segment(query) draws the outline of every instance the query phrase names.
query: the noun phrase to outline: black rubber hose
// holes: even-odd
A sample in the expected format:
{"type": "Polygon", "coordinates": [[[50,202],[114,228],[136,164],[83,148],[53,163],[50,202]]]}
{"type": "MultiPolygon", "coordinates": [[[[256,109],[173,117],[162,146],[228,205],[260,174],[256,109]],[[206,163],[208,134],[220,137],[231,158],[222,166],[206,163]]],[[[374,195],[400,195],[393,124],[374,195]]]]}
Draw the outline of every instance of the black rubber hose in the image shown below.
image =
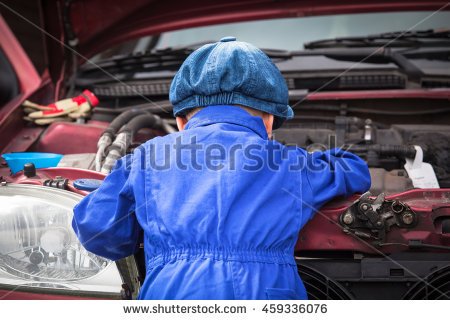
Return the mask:
{"type": "Polygon", "coordinates": [[[119,133],[123,132],[127,132],[131,133],[131,137],[133,137],[136,133],[138,131],[143,128],[158,128],[158,129],[162,127],[162,120],[158,116],[148,113],[144,113],[146,114],[139,115],[130,120],[129,122],[120,129],[119,133]]]}
{"type": "Polygon", "coordinates": [[[148,113],[144,110],[138,109],[131,109],[122,113],[113,120],[108,127],[103,133],[103,135],[108,135],[113,139],[120,129],[130,121],[137,116],[146,114],[148,113]]]}

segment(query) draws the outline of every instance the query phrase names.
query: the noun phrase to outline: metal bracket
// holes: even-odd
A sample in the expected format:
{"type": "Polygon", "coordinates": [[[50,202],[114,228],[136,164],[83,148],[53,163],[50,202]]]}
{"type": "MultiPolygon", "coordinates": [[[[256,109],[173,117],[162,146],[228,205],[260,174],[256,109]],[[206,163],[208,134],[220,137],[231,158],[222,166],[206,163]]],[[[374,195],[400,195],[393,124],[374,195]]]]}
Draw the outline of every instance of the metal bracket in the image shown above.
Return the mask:
{"type": "Polygon", "coordinates": [[[356,201],[340,216],[339,221],[343,227],[343,231],[348,234],[353,234],[359,237],[369,239],[373,239],[377,244],[381,244],[385,241],[386,235],[391,229],[391,227],[396,226],[399,228],[412,228],[416,226],[418,221],[418,216],[407,204],[398,200],[386,200],[383,192],[375,198],[370,198],[370,192],[366,192],[356,201]]]}

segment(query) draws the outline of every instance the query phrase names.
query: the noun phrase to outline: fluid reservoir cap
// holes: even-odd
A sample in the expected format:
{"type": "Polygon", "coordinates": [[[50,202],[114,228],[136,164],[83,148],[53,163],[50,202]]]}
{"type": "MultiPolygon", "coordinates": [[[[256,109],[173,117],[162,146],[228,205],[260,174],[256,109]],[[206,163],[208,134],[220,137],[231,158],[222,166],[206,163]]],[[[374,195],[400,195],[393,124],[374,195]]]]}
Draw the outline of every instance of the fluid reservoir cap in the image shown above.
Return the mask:
{"type": "Polygon", "coordinates": [[[93,191],[95,190],[101,185],[102,181],[103,180],[93,179],[78,179],[74,181],[73,182],[74,187],[80,190],[87,191],[93,191]]]}
{"type": "Polygon", "coordinates": [[[34,163],[26,163],[23,168],[24,174],[26,177],[30,178],[36,176],[36,169],[34,163]]]}

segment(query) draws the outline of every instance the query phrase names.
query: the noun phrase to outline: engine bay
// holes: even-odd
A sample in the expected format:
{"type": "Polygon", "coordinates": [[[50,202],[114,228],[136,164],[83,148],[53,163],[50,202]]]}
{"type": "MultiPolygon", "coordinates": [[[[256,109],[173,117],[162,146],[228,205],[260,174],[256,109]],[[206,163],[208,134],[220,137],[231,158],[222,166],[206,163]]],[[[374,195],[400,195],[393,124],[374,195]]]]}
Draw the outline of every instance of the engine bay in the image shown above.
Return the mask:
{"type": "MultiPolygon", "coordinates": [[[[417,99],[401,99],[395,102],[391,99],[379,99],[375,109],[376,100],[316,101],[305,101],[298,105],[295,100],[291,101],[296,111],[296,117],[274,132],[273,138],[286,145],[294,145],[305,149],[309,152],[321,151],[337,147],[353,152],[366,161],[369,167],[372,181],[370,192],[372,198],[401,199],[403,194],[413,194],[418,199],[427,199],[431,196],[434,200],[423,205],[429,210],[449,202],[450,193],[441,191],[450,187],[450,165],[447,159],[450,152],[450,136],[449,113],[440,99],[428,99],[429,107],[419,107],[417,99]],[[430,189],[424,193],[415,186],[405,167],[405,163],[416,157],[417,147],[423,151],[423,161],[431,165],[436,176],[439,189],[430,189]]],[[[57,168],[39,169],[32,175],[23,171],[9,177],[9,170],[3,162],[0,172],[5,181],[23,184],[38,184],[46,186],[54,186],[84,195],[88,192],[74,187],[74,181],[93,177],[100,180],[109,173],[118,159],[151,138],[175,132],[175,123],[170,113],[171,107],[167,101],[161,100],[142,105],[131,105],[133,98],[115,98],[99,93],[100,104],[89,119],[79,119],[74,122],[55,122],[47,126],[30,145],[28,151],[49,152],[63,155],[57,168]]],[[[337,199],[324,207],[322,211],[332,214],[334,222],[342,224],[346,208],[351,206],[352,201],[337,199]],[[340,215],[336,215],[336,203],[339,210],[340,215]]],[[[443,236],[430,244],[445,246],[448,240],[446,217],[443,224],[431,222],[423,229],[443,236]]],[[[347,234],[338,229],[331,231],[347,239],[350,233],[372,240],[387,242],[386,238],[372,239],[371,229],[377,228],[374,221],[366,227],[368,234],[360,230],[350,230],[349,225],[343,225],[347,230],[347,234]]],[[[328,249],[356,250],[354,246],[340,240],[328,249]]],[[[315,241],[311,247],[304,243],[297,248],[302,251],[327,249],[315,241]]],[[[303,233],[321,234],[320,228],[311,221],[303,233]]],[[[383,230],[388,234],[404,232],[398,223],[383,230]]],[[[423,227],[419,222],[408,226],[407,232],[423,227]]],[[[387,214],[375,209],[374,216],[381,217],[387,214]]],[[[409,247],[408,238],[403,238],[402,244],[409,247]]],[[[402,206],[407,207],[411,206],[408,199],[402,206]]],[[[372,252],[359,246],[361,252],[372,252]]],[[[390,247],[380,251],[392,252],[390,247]]],[[[384,218],[379,223],[386,227],[384,218]]],[[[413,203],[411,211],[416,211],[413,203]]],[[[421,236],[417,240],[427,240],[421,236]]],[[[397,251],[402,248],[393,246],[397,251]]]]}
{"type": "MultiPolygon", "coordinates": [[[[430,106],[425,109],[414,99],[395,104],[389,99],[379,99],[376,108],[365,101],[306,101],[296,108],[296,117],[274,132],[274,139],[286,145],[295,145],[312,152],[338,147],[351,151],[365,160],[369,166],[372,182],[370,193],[354,196],[348,199],[336,199],[324,206],[300,233],[296,247],[298,268],[311,299],[384,298],[385,291],[381,285],[378,290],[367,291],[380,283],[390,283],[395,278],[397,282],[390,299],[415,298],[420,295],[433,298],[410,271],[421,277],[430,277],[447,287],[450,238],[450,167],[447,160],[450,150],[450,138],[449,111],[443,109],[442,101],[427,100],[430,106]],[[440,188],[430,189],[416,188],[405,167],[405,162],[416,157],[417,147],[423,151],[423,161],[431,164],[440,188]]],[[[175,131],[175,123],[170,113],[171,107],[166,101],[144,104],[135,104],[133,99],[115,99],[99,96],[100,104],[89,117],[72,122],[55,122],[43,127],[25,126],[5,149],[9,150],[56,153],[63,155],[56,168],[30,168],[11,175],[9,167],[2,161],[0,168],[2,183],[0,189],[15,186],[33,185],[44,192],[50,189],[85,197],[91,190],[80,187],[80,183],[103,180],[118,159],[153,137],[165,135],[175,131]]],[[[67,236],[55,233],[36,240],[38,244],[22,251],[21,262],[28,272],[14,271],[26,275],[24,283],[30,286],[30,275],[36,277],[44,266],[47,274],[60,256],[44,249],[46,237],[60,238],[67,242],[67,236]]],[[[129,258],[116,264],[123,282],[120,294],[123,298],[135,297],[145,275],[145,263],[141,252],[133,258],[129,258]]],[[[88,268],[99,270],[97,257],[82,272],[96,273],[88,268]]],[[[46,282],[55,289],[64,279],[53,278],[46,282]]],[[[66,285],[62,290],[79,290],[82,285],[69,281],[72,287],[66,285]]],[[[93,276],[78,281],[89,283],[97,278],[93,276]]],[[[79,261],[65,258],[66,263],[79,261]]]]}
{"type": "MultiPolygon", "coordinates": [[[[294,145],[305,149],[310,152],[339,147],[354,153],[364,159],[369,166],[372,180],[371,193],[377,195],[381,193],[393,194],[413,189],[414,185],[404,167],[406,159],[414,159],[416,153],[415,146],[419,146],[423,151],[423,161],[431,164],[440,188],[450,188],[450,165],[447,159],[450,154],[450,123],[448,108],[443,108],[442,101],[424,100],[429,106],[423,108],[416,99],[407,99],[395,105],[390,99],[379,99],[377,106],[367,105],[367,101],[323,102],[307,101],[297,106],[295,118],[274,132],[274,139],[286,145],[294,145]]],[[[171,107],[166,100],[146,104],[130,105],[135,99],[114,99],[100,96],[100,106],[95,109],[90,120],[73,122],[57,122],[50,125],[36,136],[34,141],[29,141],[29,151],[58,153],[64,155],[60,166],[91,169],[108,173],[115,161],[149,139],[175,131],[175,124],[171,114],[171,107]],[[102,157],[106,151],[112,155],[102,157]],[[109,163],[102,169],[105,161],[109,163]]]]}

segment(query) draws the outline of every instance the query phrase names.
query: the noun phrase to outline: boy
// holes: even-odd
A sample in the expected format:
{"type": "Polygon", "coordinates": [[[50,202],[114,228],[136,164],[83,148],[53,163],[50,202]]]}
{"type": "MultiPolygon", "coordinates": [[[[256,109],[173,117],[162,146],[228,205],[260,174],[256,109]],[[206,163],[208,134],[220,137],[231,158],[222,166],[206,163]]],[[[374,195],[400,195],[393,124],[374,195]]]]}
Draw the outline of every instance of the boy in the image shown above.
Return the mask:
{"type": "Polygon", "coordinates": [[[139,298],[144,299],[307,299],[305,289],[298,275],[294,255],[294,248],[299,231],[321,206],[336,196],[348,196],[357,192],[365,192],[370,187],[370,177],[366,164],[356,156],[338,149],[310,154],[299,148],[286,147],[270,139],[273,129],[278,128],[284,120],[293,117],[293,111],[288,105],[288,91],[285,81],[277,68],[263,52],[251,45],[227,36],[217,43],[205,45],[190,55],[183,64],[172,82],[170,97],[180,132],[150,140],[132,154],[121,159],[99,189],[88,196],[74,209],[73,228],[86,249],[101,256],[116,260],[133,254],[138,246],[139,229],[143,228],[147,274],[139,298]]]}

